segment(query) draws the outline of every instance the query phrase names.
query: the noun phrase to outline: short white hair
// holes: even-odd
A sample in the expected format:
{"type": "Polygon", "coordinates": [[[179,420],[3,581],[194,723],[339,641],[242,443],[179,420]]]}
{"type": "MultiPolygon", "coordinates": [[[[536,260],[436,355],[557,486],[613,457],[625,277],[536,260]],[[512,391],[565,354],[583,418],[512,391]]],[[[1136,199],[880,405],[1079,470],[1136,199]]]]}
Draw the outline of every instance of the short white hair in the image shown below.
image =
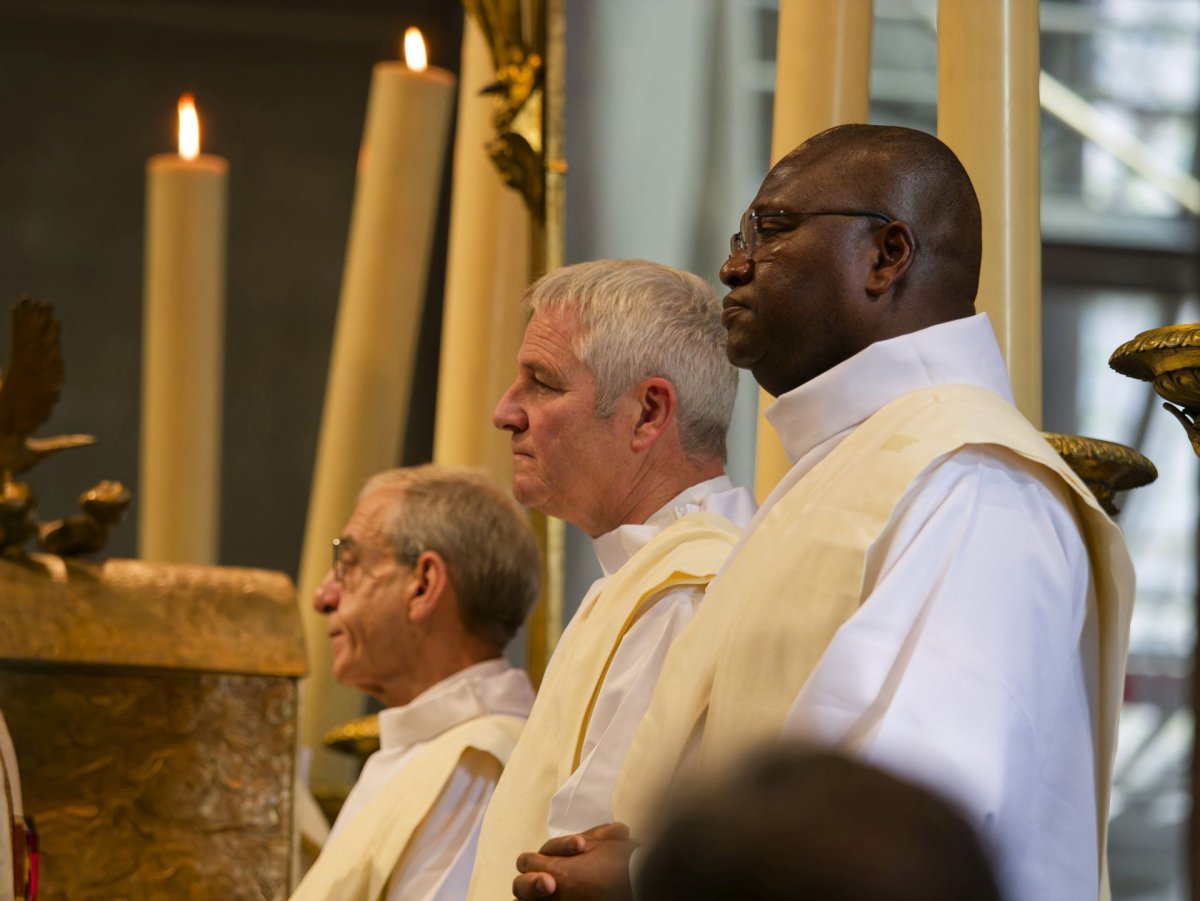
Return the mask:
{"type": "Polygon", "coordinates": [[[663,377],[674,385],[678,399],[677,419],[682,447],[692,457],[718,456],[725,459],[725,443],[736,391],[738,373],[726,357],[720,304],[707,283],[694,274],[644,260],[617,260],[605,259],[565,266],[542,277],[527,290],[523,303],[530,316],[542,311],[576,315],[578,324],[572,350],[592,372],[597,381],[597,415],[611,416],[623,391],[649,377],[663,377]]]}
{"type": "Polygon", "coordinates": [[[458,598],[459,611],[467,631],[503,648],[519,629],[538,596],[540,571],[538,546],[526,515],[508,491],[484,474],[470,470],[430,464],[384,471],[373,476],[360,492],[359,502],[376,493],[390,494],[393,500],[380,520],[381,531],[401,558],[426,551],[436,551],[444,559],[458,598]]]}

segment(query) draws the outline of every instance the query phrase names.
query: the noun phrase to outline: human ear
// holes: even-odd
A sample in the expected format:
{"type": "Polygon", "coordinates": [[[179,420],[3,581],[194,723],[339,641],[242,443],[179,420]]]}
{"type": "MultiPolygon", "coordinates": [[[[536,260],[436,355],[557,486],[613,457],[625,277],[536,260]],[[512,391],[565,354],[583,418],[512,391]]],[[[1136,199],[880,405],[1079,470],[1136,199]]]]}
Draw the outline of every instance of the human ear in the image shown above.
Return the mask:
{"type": "Polygon", "coordinates": [[[638,417],[635,425],[631,447],[635,451],[641,452],[650,448],[675,419],[677,407],[677,395],[675,387],[669,380],[661,377],[652,377],[641,382],[637,387],[638,417]]]}
{"type": "Polygon", "coordinates": [[[413,564],[409,579],[408,615],[411,621],[418,622],[428,619],[437,609],[448,585],[448,571],[445,560],[435,551],[423,551],[413,564]]]}
{"type": "Polygon", "coordinates": [[[880,296],[896,288],[912,264],[916,248],[914,236],[910,227],[904,221],[893,221],[885,225],[875,233],[872,264],[865,287],[868,294],[872,296],[880,296]]]}

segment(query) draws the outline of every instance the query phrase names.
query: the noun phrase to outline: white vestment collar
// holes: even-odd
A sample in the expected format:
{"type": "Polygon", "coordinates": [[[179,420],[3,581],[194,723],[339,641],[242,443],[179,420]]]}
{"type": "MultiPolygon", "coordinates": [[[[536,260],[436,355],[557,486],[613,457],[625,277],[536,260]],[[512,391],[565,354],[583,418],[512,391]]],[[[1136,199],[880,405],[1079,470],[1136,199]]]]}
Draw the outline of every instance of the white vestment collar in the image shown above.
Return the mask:
{"type": "Polygon", "coordinates": [[[746,489],[735,487],[728,476],[722,475],[694,485],[679,493],[648,518],[643,524],[624,524],[594,539],[593,546],[605,577],[612,576],[666,526],[683,517],[703,510],[721,515],[738,525],[746,523],[754,513],[754,499],[746,489]]]}
{"type": "Polygon", "coordinates": [[[1012,403],[1013,399],[1007,370],[987,315],[981,313],[876,343],[806,383],[780,396],[764,414],[781,439],[792,465],[828,441],[830,451],[836,441],[888,403],[910,392],[941,384],[966,384],[992,390],[1012,403]]]}
{"type": "Polygon", "coordinates": [[[472,665],[448,677],[420,694],[407,705],[382,710],[378,715],[381,750],[402,750],[419,742],[427,741],[460,724],[483,715],[504,714],[527,717],[533,701],[533,691],[525,671],[512,667],[505,658],[497,658],[472,665]]]}

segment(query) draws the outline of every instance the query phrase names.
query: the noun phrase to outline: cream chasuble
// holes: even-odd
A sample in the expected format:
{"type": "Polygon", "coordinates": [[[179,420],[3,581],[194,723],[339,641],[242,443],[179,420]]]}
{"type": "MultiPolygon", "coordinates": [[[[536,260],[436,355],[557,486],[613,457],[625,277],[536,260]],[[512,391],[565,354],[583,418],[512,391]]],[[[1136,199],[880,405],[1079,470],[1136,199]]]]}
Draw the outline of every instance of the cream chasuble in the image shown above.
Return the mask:
{"type": "MultiPolygon", "coordinates": [[[[1133,571],[1119,532],[1083,484],[1015,408],[991,391],[966,385],[943,385],[908,393],[882,407],[823,459],[768,511],[710,591],[693,622],[671,649],[653,699],[627,757],[614,800],[617,818],[640,830],[674,772],[693,733],[703,727],[698,763],[705,772],[724,766],[747,748],[776,737],[792,703],[837,631],[862,603],[867,550],[884,529],[912,480],[936,460],[970,444],[1000,446],[1058,475],[1069,489],[1088,549],[1096,606],[1088,611],[1100,640],[1098,720],[1095,724],[1097,839],[1103,849],[1109,788],[1132,604],[1133,571]],[[801,605],[780,602],[794,596],[799,584],[808,600],[801,605]]],[[[872,730],[874,710],[869,707],[847,733],[845,749],[872,730]]],[[[879,685],[880,707],[885,707],[892,684],[879,685]]]]}
{"type": "Polygon", "coordinates": [[[453,727],[427,743],[324,849],[293,895],[291,901],[374,901],[383,897],[395,867],[418,828],[426,818],[464,754],[471,749],[487,754],[506,764],[526,722],[521,717],[499,714],[480,716],[453,727]]]}
{"type": "Polygon", "coordinates": [[[485,815],[468,897],[474,901],[509,900],[519,853],[538,849],[549,837],[547,823],[550,799],[578,765],[588,721],[606,673],[625,633],[662,592],[681,585],[705,586],[713,578],[742,532],[722,516],[701,512],[681,518],[654,537],[607,582],[596,602],[584,611],[556,649],[532,709],[522,738],[500,780],[485,815]]]}

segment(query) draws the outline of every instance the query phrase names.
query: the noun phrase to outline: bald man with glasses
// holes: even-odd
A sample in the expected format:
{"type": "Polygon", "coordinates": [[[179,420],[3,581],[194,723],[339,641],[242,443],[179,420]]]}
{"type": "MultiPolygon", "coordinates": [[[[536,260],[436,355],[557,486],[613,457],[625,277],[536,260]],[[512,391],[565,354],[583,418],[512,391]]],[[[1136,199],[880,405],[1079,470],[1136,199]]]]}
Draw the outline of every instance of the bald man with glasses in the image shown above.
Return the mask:
{"type": "MultiPolygon", "coordinates": [[[[1003,895],[1011,901],[1093,899],[1107,895],[1106,824],[1133,593],[1133,571],[1120,531],[1036,429],[1015,408],[1005,365],[987,317],[974,311],[983,247],[980,207],[968,174],[949,148],[931,135],[897,126],[847,125],[822,132],[786,156],[770,170],[742,223],[721,271],[727,357],[777,399],[766,413],[793,464],[746,529],[688,628],[673,644],[618,780],[612,810],[638,833],[685,756],[711,773],[781,733],[853,755],[948,795],[993,850],[1003,895]]],[[[515,894],[523,901],[629,897],[626,831],[599,824],[587,832],[559,837],[520,861],[515,894]]]]}
{"type": "Polygon", "coordinates": [[[382,472],[369,481],[334,547],[333,566],[315,593],[314,607],[327,618],[335,679],[359,689],[385,705],[379,716],[380,750],[368,759],[319,856],[292,899],[385,898],[389,901],[457,901],[465,896],[483,812],[533,704],[533,691],[525,672],[509,665],[502,652],[524,620],[538,593],[538,548],[523,512],[508,492],[478,473],[430,466],[382,472]]]}

